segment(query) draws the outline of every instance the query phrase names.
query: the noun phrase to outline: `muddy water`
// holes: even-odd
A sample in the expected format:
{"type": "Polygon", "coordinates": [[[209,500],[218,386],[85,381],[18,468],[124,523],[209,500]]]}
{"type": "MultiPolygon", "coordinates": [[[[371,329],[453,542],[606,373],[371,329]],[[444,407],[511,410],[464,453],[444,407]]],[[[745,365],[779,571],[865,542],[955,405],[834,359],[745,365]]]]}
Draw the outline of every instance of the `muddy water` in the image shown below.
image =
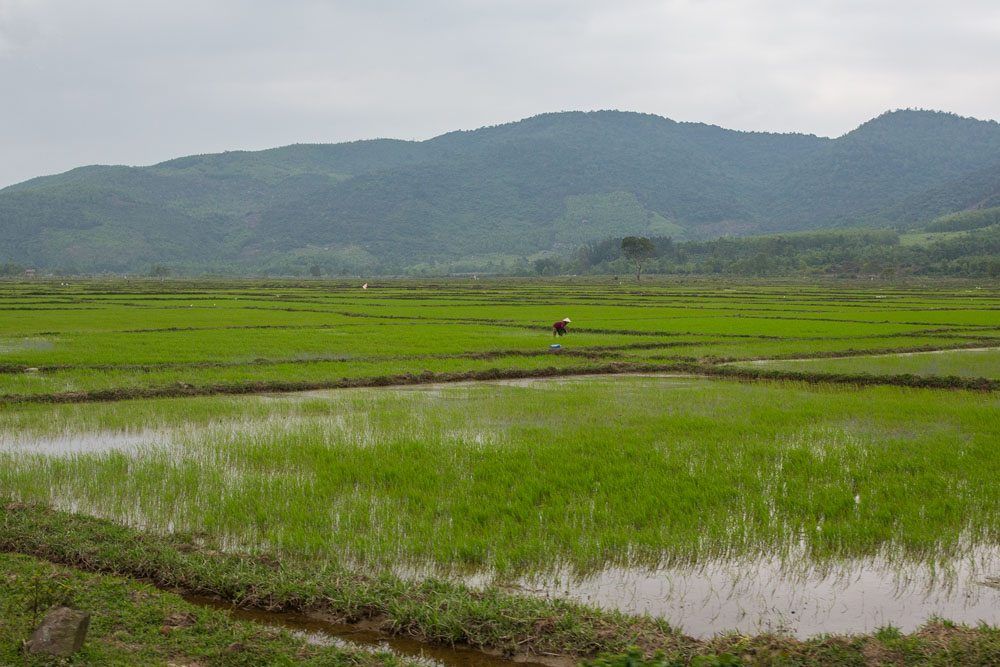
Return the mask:
{"type": "Polygon", "coordinates": [[[733,630],[748,634],[775,630],[802,638],[822,633],[852,634],[870,632],[890,623],[906,632],[915,630],[933,616],[974,625],[982,622],[1000,626],[1000,547],[977,549],[966,558],[937,567],[912,563],[893,563],[885,559],[846,561],[824,569],[809,565],[806,559],[783,564],[775,559],[713,561],[697,566],[655,569],[612,568],[584,579],[565,575],[523,579],[510,586],[512,591],[547,597],[556,597],[629,613],[647,613],[664,619],[693,637],[708,637],[733,630]]]}
{"type": "Polygon", "coordinates": [[[453,648],[428,644],[414,640],[390,636],[362,626],[334,623],[310,614],[289,612],[275,612],[241,609],[211,598],[188,595],[184,598],[191,603],[226,611],[234,618],[289,630],[304,638],[307,642],[324,645],[343,643],[356,648],[360,647],[375,650],[389,650],[398,655],[425,660],[450,667],[507,667],[518,664],[541,667],[566,667],[574,663],[568,658],[551,659],[532,657],[520,657],[508,659],[473,649],[459,647],[453,648]]]}

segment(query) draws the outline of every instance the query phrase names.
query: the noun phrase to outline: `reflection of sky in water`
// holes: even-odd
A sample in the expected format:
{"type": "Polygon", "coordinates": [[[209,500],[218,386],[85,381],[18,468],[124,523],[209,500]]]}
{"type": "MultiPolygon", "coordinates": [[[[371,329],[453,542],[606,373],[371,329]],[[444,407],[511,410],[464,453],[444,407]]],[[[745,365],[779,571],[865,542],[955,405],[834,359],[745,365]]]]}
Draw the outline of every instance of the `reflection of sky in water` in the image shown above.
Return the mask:
{"type": "MultiPolygon", "coordinates": [[[[967,546],[962,558],[936,566],[883,558],[845,561],[823,569],[808,565],[806,558],[714,560],[695,566],[674,566],[657,570],[614,566],[594,576],[550,575],[521,579],[508,587],[515,593],[572,599],[595,606],[661,617],[688,634],[702,637],[733,630],[746,633],[774,630],[805,637],[821,633],[863,633],[890,624],[908,632],[917,628],[934,615],[962,623],[1000,625],[1000,546],[967,546]]],[[[315,418],[274,417],[262,419],[227,421],[169,429],[48,435],[14,434],[0,435],[0,452],[15,454],[65,455],[114,451],[137,452],[161,447],[182,448],[206,435],[238,437],[264,431],[281,431],[302,426],[315,418]]],[[[328,427],[355,436],[346,440],[363,446],[371,434],[334,416],[319,418],[328,427]]],[[[455,430],[444,435],[464,441],[477,442],[476,434],[455,430]]],[[[491,579],[486,574],[466,578],[471,585],[482,585],[491,579]]],[[[408,577],[421,577],[432,573],[418,568],[400,573],[408,577]]]]}
{"type": "Polygon", "coordinates": [[[52,341],[46,339],[34,338],[0,338],[0,354],[29,350],[47,350],[51,349],[55,346],[52,341]]]}
{"type": "Polygon", "coordinates": [[[169,433],[148,430],[133,432],[113,432],[68,433],[57,435],[20,437],[9,434],[0,434],[0,452],[8,452],[16,454],[37,454],[54,456],[76,454],[97,453],[113,451],[136,451],[160,444],[167,444],[170,440],[169,433]]]}
{"type": "Polygon", "coordinates": [[[0,453],[49,455],[96,454],[114,451],[131,452],[150,451],[154,449],[181,449],[187,447],[197,447],[202,440],[220,442],[268,433],[278,435],[307,425],[311,422],[324,424],[326,428],[346,429],[341,417],[333,415],[319,419],[296,416],[273,416],[257,418],[213,421],[203,425],[191,424],[171,428],[116,431],[65,432],[56,434],[0,433],[0,453]]]}
{"type": "MultiPolygon", "coordinates": [[[[771,630],[788,632],[802,638],[821,633],[863,633],[891,624],[907,632],[915,630],[933,616],[973,625],[983,622],[1000,626],[1000,547],[970,549],[964,558],[936,566],[878,558],[846,561],[822,569],[785,559],[785,565],[776,559],[713,561],[700,565],[649,570],[615,567],[585,578],[564,575],[522,579],[509,587],[513,591],[548,597],[570,598],[590,605],[661,617],[687,634],[702,637],[728,631],[751,633],[771,630]]],[[[487,578],[477,577],[481,585],[487,578]]]]}
{"type": "Polygon", "coordinates": [[[496,384],[517,387],[527,387],[541,389],[558,389],[566,383],[575,382],[594,384],[599,382],[608,383],[621,382],[622,378],[632,379],[637,378],[674,378],[675,380],[668,384],[657,385],[658,390],[683,388],[696,385],[694,382],[686,382],[676,379],[691,377],[690,375],[661,373],[651,374],[630,373],[624,374],[570,375],[551,377],[523,378],[506,379],[487,382],[478,382],[474,384],[496,384]]]}

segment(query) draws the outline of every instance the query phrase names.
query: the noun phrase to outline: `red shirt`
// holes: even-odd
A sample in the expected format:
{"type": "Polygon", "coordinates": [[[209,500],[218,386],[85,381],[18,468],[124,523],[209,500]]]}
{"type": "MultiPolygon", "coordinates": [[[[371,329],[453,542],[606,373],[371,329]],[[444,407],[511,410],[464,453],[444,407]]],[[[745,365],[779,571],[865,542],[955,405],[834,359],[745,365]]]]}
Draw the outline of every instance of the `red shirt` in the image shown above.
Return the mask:
{"type": "Polygon", "coordinates": [[[553,328],[558,330],[559,329],[565,329],[567,323],[563,321],[558,321],[553,324],[553,328]]]}

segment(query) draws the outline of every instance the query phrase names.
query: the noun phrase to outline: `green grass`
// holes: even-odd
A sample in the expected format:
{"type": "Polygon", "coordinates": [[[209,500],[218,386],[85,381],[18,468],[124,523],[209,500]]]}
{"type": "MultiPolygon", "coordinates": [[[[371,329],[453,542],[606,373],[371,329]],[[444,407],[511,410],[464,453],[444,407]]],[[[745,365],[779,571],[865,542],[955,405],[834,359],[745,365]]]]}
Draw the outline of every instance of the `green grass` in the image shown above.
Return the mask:
{"type": "Polygon", "coordinates": [[[489,368],[524,369],[577,366],[582,362],[547,355],[552,320],[572,316],[571,335],[559,341],[567,352],[586,355],[592,361],[642,362],[657,356],[675,360],[708,361],[820,355],[837,351],[869,352],[989,344],[998,338],[996,291],[966,287],[952,288],[784,285],[735,287],[723,283],[629,286],[603,284],[593,280],[572,285],[555,281],[391,282],[363,292],[353,283],[158,282],[0,283],[0,397],[96,392],[114,396],[116,389],[231,386],[291,382],[328,386],[346,378],[375,378],[403,373],[480,371],[488,366],[475,356],[490,356],[489,368]]]}
{"type": "MultiPolygon", "coordinates": [[[[446,389],[443,395],[349,392],[311,408],[332,414],[300,414],[304,404],[242,398],[49,408],[7,405],[0,421],[8,439],[36,428],[123,430],[181,428],[171,417],[246,420],[252,433],[233,436],[210,429],[181,451],[132,458],[118,453],[56,460],[11,454],[0,478],[17,493],[163,529],[168,525],[211,530],[248,547],[257,544],[384,565],[400,555],[445,566],[482,566],[515,570],[563,560],[581,568],[595,568],[623,554],[686,558],[782,547],[802,533],[815,556],[870,552],[890,542],[910,552],[949,551],[971,530],[996,532],[983,512],[996,510],[995,497],[959,480],[997,466],[987,454],[966,462],[947,453],[966,437],[977,443],[996,434],[990,395],[941,392],[695,382],[626,381],[580,383],[563,378],[560,393],[519,389],[446,389]],[[897,479],[878,503],[856,510],[851,489],[912,459],[918,473],[897,479]],[[376,446],[351,449],[357,434],[330,430],[338,419],[364,413],[376,446]],[[908,501],[952,487],[963,489],[954,501],[912,512],[908,501]],[[788,442],[811,443],[855,458],[832,461],[786,449],[788,442]],[[443,432],[487,433],[505,444],[496,452],[443,432]],[[704,531],[690,523],[693,507],[709,510],[704,531]],[[274,428],[274,418],[295,417],[294,427],[274,428]],[[691,473],[715,459],[726,463],[696,476],[691,473]],[[897,434],[913,432],[920,447],[897,434]],[[774,499],[779,478],[786,492],[774,499]]],[[[747,375],[863,383],[915,384],[902,375],[911,372],[945,388],[950,375],[998,378],[991,364],[964,362],[985,354],[967,352],[876,358],[864,354],[991,345],[1000,335],[995,316],[1000,300],[995,291],[974,286],[767,285],[734,286],[723,283],[618,286],[590,280],[577,284],[530,281],[390,282],[363,292],[353,283],[154,282],[8,283],[0,286],[0,397],[46,401],[323,387],[443,378],[570,373],[628,363],[707,374],[739,372],[718,362],[806,357],[815,359],[755,364],[747,375]],[[567,314],[575,319],[559,353],[550,353],[549,323],[567,314]]]]}
{"type": "Polygon", "coordinates": [[[941,376],[982,377],[996,380],[1000,378],[1000,349],[969,350],[942,352],[925,352],[880,356],[855,356],[839,358],[772,361],[758,364],[759,368],[806,372],[853,373],[866,373],[879,375],[900,374],[910,374],[922,376],[941,376]]]}
{"type": "MultiPolygon", "coordinates": [[[[760,284],[678,280],[619,286],[603,278],[573,281],[392,281],[362,291],[352,282],[235,281],[0,283],[0,494],[77,513],[7,512],[7,548],[132,577],[164,573],[162,581],[257,604],[315,605],[358,617],[385,616],[390,630],[440,642],[458,641],[513,651],[524,640],[531,650],[588,654],[598,650],[624,651],[638,635],[647,658],[656,647],[670,647],[669,659],[746,652],[735,638],[717,646],[680,639],[657,621],[603,615],[580,606],[559,607],[563,625],[549,626],[555,603],[501,596],[482,599],[448,579],[403,583],[386,572],[402,566],[447,577],[471,570],[507,577],[563,569],[586,573],[616,564],[644,566],[779,553],[794,566],[869,556],[943,562],[1000,542],[998,359],[995,353],[951,351],[933,355],[873,356],[898,352],[997,346],[1000,294],[994,285],[760,284]],[[88,435],[149,439],[143,449],[48,456],[21,450],[16,442],[88,435]],[[486,383],[274,395],[278,390],[555,375],[530,385],[486,383]],[[586,371],[655,369],[682,371],[686,378],[572,377],[586,371]],[[177,541],[226,550],[225,565],[176,554],[177,541]],[[552,320],[574,319],[560,352],[550,352],[552,320]],[[87,514],[114,522],[88,524],[87,514]]],[[[923,633],[779,646],[802,663],[844,652],[843,664],[947,656],[956,633],[929,626],[923,633]]],[[[996,638],[983,628],[963,638],[994,651],[996,638]]],[[[752,649],[765,656],[769,638],[757,638],[752,649]]]]}
{"type": "Polygon", "coordinates": [[[308,398],[167,400],[90,406],[83,421],[80,406],[13,408],[3,417],[4,433],[56,434],[92,426],[119,431],[163,430],[153,441],[166,446],[137,453],[116,452],[54,457],[12,453],[0,455],[0,486],[19,499],[51,503],[157,530],[178,529],[209,533],[248,550],[266,550],[382,568],[403,558],[411,563],[517,572],[544,569],[559,561],[584,571],[619,562],[691,561],[788,549],[802,541],[814,560],[869,555],[891,548],[915,558],[946,558],[960,553],[970,540],[996,540],[1000,532],[1000,465],[993,446],[1000,438],[1000,401],[995,394],[886,388],[821,388],[783,383],[741,384],[711,379],[616,378],[547,380],[532,386],[476,385],[406,390],[349,390],[308,398]]]}
{"type": "Polygon", "coordinates": [[[583,357],[544,354],[536,357],[513,357],[492,359],[397,359],[326,361],[303,363],[254,364],[193,369],[183,368],[139,372],[125,369],[99,370],[73,369],[42,373],[24,373],[0,375],[0,384],[4,393],[13,396],[41,396],[63,392],[128,390],[147,387],[169,389],[184,385],[209,386],[229,383],[236,386],[270,382],[301,383],[332,382],[419,373],[432,370],[438,373],[454,373],[484,371],[491,369],[557,369],[593,365],[594,361],[583,357]]]}
{"type": "MultiPolygon", "coordinates": [[[[176,597],[116,576],[142,577],[161,585],[212,595],[240,606],[320,612],[325,617],[348,622],[367,621],[386,632],[448,645],[466,645],[511,654],[589,656],[602,652],[598,665],[644,664],[681,665],[851,665],[912,664],[916,665],[995,664],[1000,658],[1000,630],[983,625],[974,628],[933,619],[912,635],[884,630],[873,636],[822,636],[804,641],[770,634],[749,637],[733,634],[698,641],[674,632],[663,621],[596,610],[570,603],[513,596],[493,588],[474,590],[442,580],[406,581],[387,575],[365,577],[329,566],[291,560],[276,561],[232,552],[222,553],[205,536],[179,535],[160,537],[123,528],[109,522],[33,507],[7,504],[0,514],[0,548],[115,576],[93,576],[23,556],[0,556],[9,586],[0,587],[0,605],[8,610],[0,623],[0,655],[19,665],[18,645],[33,624],[30,611],[41,604],[69,603],[96,613],[90,641],[79,664],[134,664],[136,655],[146,664],[162,664],[163,657],[197,656],[200,664],[289,664],[288,653],[297,646],[284,634],[230,622],[220,613],[193,608],[176,597]],[[178,612],[193,624],[163,633],[161,629],[178,612]],[[219,650],[235,638],[241,651],[219,650]]],[[[390,658],[300,646],[293,657],[297,664],[367,664],[390,658]]]]}
{"type": "Polygon", "coordinates": [[[261,627],[252,623],[231,620],[227,614],[188,603],[178,595],[158,590],[151,585],[120,578],[86,573],[25,556],[0,553],[0,570],[3,584],[0,589],[0,665],[38,666],[70,664],[111,666],[195,664],[217,666],[266,665],[364,666],[413,664],[386,651],[373,652],[311,644],[285,631],[261,627]],[[91,622],[83,649],[73,657],[71,662],[27,655],[21,652],[21,642],[28,639],[49,607],[65,605],[91,612],[91,622]]]}
{"type": "Polygon", "coordinates": [[[14,551],[89,570],[150,580],[158,585],[216,597],[242,607],[318,612],[335,622],[369,621],[384,632],[447,645],[457,644],[502,651],[508,655],[519,653],[587,655],[599,651],[622,651],[632,643],[648,646],[678,645],[696,649],[703,644],[674,633],[663,621],[595,610],[577,604],[514,596],[495,588],[476,590],[443,580],[409,581],[387,574],[368,576],[327,563],[284,558],[262,558],[230,551],[222,552],[210,536],[177,534],[161,537],[124,528],[111,523],[37,507],[7,504],[0,507],[0,551],[14,551]]]}

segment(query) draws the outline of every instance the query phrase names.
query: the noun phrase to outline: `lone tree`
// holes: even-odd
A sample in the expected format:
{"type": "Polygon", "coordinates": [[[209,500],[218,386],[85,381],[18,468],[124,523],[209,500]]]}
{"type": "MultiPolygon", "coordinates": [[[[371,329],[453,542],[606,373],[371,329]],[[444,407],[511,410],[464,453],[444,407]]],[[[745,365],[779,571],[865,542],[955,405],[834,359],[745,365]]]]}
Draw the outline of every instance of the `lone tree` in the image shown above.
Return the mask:
{"type": "Polygon", "coordinates": [[[636,278],[639,283],[641,279],[641,272],[643,263],[649,259],[655,256],[656,252],[655,246],[649,238],[641,237],[625,237],[621,243],[621,248],[625,256],[636,264],[636,278]]]}

